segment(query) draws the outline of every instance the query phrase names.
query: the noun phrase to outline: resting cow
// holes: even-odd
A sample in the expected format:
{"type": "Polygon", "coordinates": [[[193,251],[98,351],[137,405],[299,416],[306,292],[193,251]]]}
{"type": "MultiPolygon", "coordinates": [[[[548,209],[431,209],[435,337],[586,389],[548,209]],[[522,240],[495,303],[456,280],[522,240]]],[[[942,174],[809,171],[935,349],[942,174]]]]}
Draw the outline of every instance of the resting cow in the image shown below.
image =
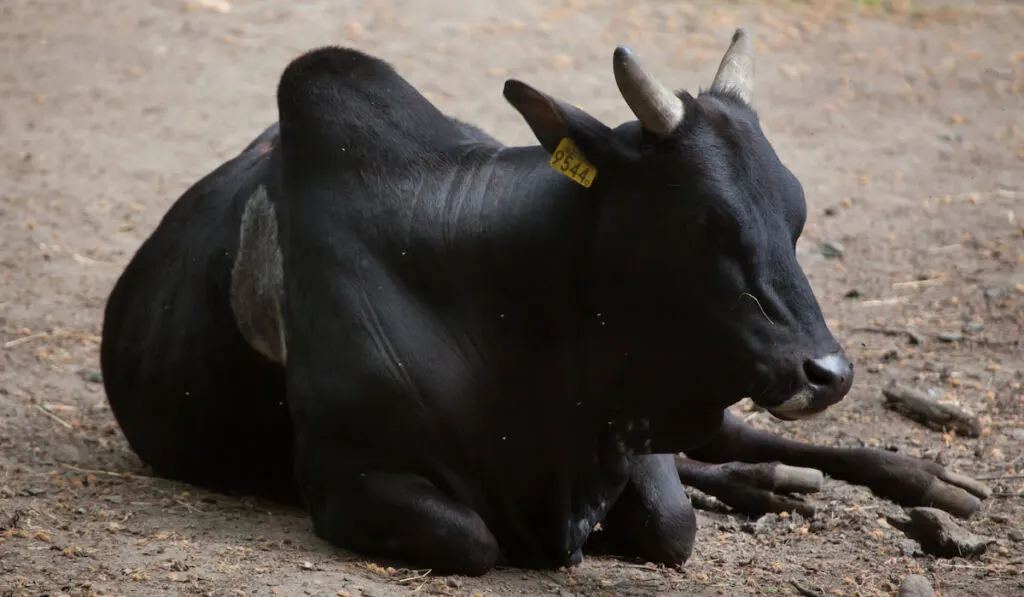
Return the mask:
{"type": "Polygon", "coordinates": [[[879,450],[845,450],[804,445],[751,429],[725,410],[746,395],[782,420],[810,417],[844,398],[851,386],[854,369],[829,330],[793,250],[807,215],[803,190],[762,133],[751,102],[751,40],[739,29],[708,91],[674,94],[655,80],[626,48],[616,48],[612,62],[619,91],[638,119],[611,129],[583,110],[513,79],[505,83],[504,96],[530,126],[540,145],[512,148],[438,111],[386,63],[349,48],[315,48],[288,64],[276,89],[280,120],[234,157],[186,191],[139,249],[114,287],[105,311],[101,362],[111,409],[134,451],[160,475],[220,490],[302,500],[318,535],[340,547],[446,573],[481,574],[500,562],[523,567],[556,567],[581,561],[583,553],[610,553],[678,565],[691,554],[696,522],[683,483],[702,488],[745,511],[793,507],[786,490],[814,490],[825,472],[904,504],[934,504],[965,517],[975,509],[986,488],[931,463],[879,450]]]}

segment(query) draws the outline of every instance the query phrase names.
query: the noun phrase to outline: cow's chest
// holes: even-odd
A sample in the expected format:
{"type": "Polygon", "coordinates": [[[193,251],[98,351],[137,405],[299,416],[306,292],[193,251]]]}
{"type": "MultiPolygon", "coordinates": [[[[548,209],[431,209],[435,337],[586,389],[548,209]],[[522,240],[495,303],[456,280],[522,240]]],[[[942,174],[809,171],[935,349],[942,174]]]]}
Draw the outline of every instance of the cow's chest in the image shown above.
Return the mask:
{"type": "Polygon", "coordinates": [[[600,437],[584,446],[574,446],[574,450],[551,454],[553,467],[529,479],[523,477],[524,491],[518,492],[516,504],[509,504],[497,522],[499,539],[511,564],[529,567],[557,567],[578,563],[582,548],[597,526],[614,506],[626,487],[630,476],[632,451],[624,433],[624,426],[614,425],[603,431],[600,437]]]}
{"type": "Polygon", "coordinates": [[[628,472],[629,466],[627,457],[622,457],[622,462],[617,465],[614,470],[608,469],[597,472],[603,473],[588,481],[579,491],[575,506],[569,513],[565,522],[564,551],[568,559],[566,563],[573,562],[587,540],[594,531],[600,521],[604,519],[608,512],[615,504],[622,493],[628,481],[628,472]]]}

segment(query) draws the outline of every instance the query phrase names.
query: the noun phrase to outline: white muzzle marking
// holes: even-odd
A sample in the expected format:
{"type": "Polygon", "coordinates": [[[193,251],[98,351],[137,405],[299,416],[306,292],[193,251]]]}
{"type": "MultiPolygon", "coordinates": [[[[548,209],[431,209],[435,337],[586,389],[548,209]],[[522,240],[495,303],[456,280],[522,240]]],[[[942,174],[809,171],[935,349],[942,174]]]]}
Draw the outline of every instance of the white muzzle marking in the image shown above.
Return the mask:
{"type": "Polygon", "coordinates": [[[811,410],[813,398],[813,393],[808,387],[800,390],[784,402],[774,407],[767,408],[768,412],[783,419],[799,419],[815,415],[811,410]]]}

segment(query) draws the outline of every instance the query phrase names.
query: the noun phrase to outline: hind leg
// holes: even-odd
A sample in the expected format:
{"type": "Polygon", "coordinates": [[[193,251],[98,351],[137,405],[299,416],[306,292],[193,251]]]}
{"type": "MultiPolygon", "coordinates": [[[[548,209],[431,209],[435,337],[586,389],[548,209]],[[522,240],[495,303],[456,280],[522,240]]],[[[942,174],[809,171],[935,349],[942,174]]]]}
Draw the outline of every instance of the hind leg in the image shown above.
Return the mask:
{"type": "Polygon", "coordinates": [[[115,359],[108,356],[104,368],[104,381],[112,410],[132,449],[157,475],[229,493],[238,492],[291,502],[298,500],[292,470],[292,432],[284,398],[283,370],[253,354],[232,358],[221,351],[217,357],[204,350],[196,350],[188,361],[178,361],[183,366],[173,367],[173,359],[162,361],[159,373],[149,370],[136,358],[115,359]]]}
{"type": "Polygon", "coordinates": [[[248,347],[234,323],[227,302],[209,304],[200,283],[179,283],[172,299],[151,296],[150,270],[141,259],[130,266],[112,293],[105,315],[100,362],[108,403],[132,450],[159,475],[222,491],[251,492],[283,500],[295,495],[291,458],[292,430],[285,400],[284,369],[248,347]],[[173,308],[154,313],[151,305],[171,304],[173,308]]]}
{"type": "Polygon", "coordinates": [[[240,491],[283,496],[294,493],[291,457],[292,433],[285,397],[284,370],[272,349],[266,358],[256,349],[276,346],[263,340],[281,338],[280,332],[263,320],[276,306],[279,260],[275,260],[276,225],[265,201],[250,201],[268,167],[267,149],[277,138],[278,126],[273,124],[256,137],[246,149],[192,185],[171,207],[125,268],[111,292],[105,308],[100,362],[109,405],[132,449],[161,475],[225,491],[240,491]],[[251,344],[243,335],[243,329],[255,335],[251,344]]]}

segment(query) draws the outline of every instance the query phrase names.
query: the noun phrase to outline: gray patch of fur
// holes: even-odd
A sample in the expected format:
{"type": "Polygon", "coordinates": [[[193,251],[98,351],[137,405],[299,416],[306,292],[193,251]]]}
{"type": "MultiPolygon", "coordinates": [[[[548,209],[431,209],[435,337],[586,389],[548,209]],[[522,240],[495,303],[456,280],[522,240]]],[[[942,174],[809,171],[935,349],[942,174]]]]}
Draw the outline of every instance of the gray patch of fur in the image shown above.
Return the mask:
{"type": "Polygon", "coordinates": [[[284,364],[287,357],[284,326],[281,309],[283,294],[283,277],[282,256],[278,239],[276,213],[265,189],[261,184],[247,202],[242,216],[238,251],[231,272],[231,305],[238,328],[249,345],[272,361],[284,364]]]}

